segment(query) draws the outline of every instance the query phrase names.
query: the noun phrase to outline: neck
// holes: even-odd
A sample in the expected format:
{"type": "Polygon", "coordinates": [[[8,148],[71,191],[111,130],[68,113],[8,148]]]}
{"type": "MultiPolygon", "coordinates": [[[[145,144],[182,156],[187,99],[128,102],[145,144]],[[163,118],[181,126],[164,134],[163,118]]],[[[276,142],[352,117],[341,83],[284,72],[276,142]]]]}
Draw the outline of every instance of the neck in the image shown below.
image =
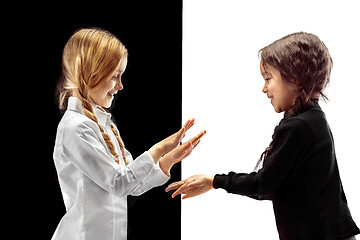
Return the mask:
{"type": "Polygon", "coordinates": [[[321,94],[319,93],[321,92],[315,92],[317,93],[312,93],[310,97],[312,99],[319,99],[321,94]]]}

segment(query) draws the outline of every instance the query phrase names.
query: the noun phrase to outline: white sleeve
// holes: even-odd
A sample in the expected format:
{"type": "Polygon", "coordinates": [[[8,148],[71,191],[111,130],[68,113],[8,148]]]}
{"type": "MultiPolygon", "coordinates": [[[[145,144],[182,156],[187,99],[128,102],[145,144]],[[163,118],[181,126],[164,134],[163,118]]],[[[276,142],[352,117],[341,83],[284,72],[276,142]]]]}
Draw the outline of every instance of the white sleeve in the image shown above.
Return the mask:
{"type": "Polygon", "coordinates": [[[154,162],[151,156],[148,152],[145,152],[134,161],[130,163],[125,167],[121,167],[116,164],[105,148],[101,143],[98,136],[94,130],[97,126],[91,122],[82,122],[78,124],[71,124],[64,128],[62,132],[62,154],[64,154],[62,158],[74,165],[89,178],[95,183],[107,191],[112,192],[120,197],[126,196],[146,185],[152,185],[151,182],[155,184],[157,183],[157,178],[150,177],[149,175],[156,175],[155,172],[158,172],[158,167],[154,162]],[[156,181],[150,181],[151,179],[156,181]]]}
{"type": "Polygon", "coordinates": [[[145,192],[156,186],[159,186],[164,184],[171,178],[165,174],[161,169],[158,164],[154,166],[150,173],[141,183],[131,194],[131,195],[136,196],[140,195],[145,192]]]}

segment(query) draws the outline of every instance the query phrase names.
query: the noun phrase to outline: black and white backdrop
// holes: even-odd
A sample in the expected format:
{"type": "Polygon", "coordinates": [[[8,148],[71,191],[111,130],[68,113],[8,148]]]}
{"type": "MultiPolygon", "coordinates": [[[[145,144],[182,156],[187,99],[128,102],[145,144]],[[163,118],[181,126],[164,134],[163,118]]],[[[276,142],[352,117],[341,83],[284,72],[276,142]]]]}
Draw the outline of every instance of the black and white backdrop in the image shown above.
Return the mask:
{"type": "MultiPolygon", "coordinates": [[[[208,132],[199,146],[191,156],[173,169],[170,183],[200,173],[250,172],[260,154],[270,141],[273,129],[281,116],[274,113],[272,107],[260,91],[263,83],[259,71],[258,50],[285,35],[299,31],[313,32],[325,42],[334,60],[334,66],[329,87],[326,92],[331,102],[321,104],[326,114],[334,135],[340,172],[351,211],[356,222],[360,225],[359,193],[358,189],[359,175],[355,173],[359,166],[359,135],[358,92],[360,80],[358,72],[360,32],[358,26],[360,20],[356,10],[356,1],[310,1],[260,0],[252,1],[218,0],[122,1],[71,3],[61,2],[13,4],[3,8],[6,15],[2,20],[3,52],[10,52],[10,58],[3,57],[5,62],[3,82],[10,85],[3,88],[3,111],[5,148],[3,173],[5,177],[2,197],[5,201],[2,208],[11,214],[5,218],[9,233],[39,239],[50,239],[65,210],[52,158],[56,129],[60,116],[55,100],[55,87],[60,75],[62,50],[66,42],[76,29],[84,27],[101,27],[113,33],[126,45],[129,52],[128,66],[123,78],[124,89],[118,95],[112,112],[127,147],[135,158],[160,140],[178,130],[186,119],[195,117],[196,122],[192,134],[204,129],[208,132]]],[[[215,190],[195,198],[182,201],[178,198],[172,199],[164,190],[167,184],[135,198],[129,198],[129,239],[209,239],[228,238],[277,239],[277,233],[270,202],[259,202],[242,197],[228,194],[221,190],[215,190]]]]}

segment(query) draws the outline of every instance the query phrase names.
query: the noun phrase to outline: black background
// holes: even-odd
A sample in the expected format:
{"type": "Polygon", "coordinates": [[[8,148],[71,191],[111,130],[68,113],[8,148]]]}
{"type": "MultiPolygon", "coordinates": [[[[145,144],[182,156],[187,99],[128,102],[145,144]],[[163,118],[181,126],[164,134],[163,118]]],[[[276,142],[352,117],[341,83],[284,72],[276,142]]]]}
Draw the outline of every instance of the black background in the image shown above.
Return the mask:
{"type": "MultiPolygon", "coordinates": [[[[19,64],[22,70],[18,72],[22,76],[12,77],[10,84],[21,89],[21,97],[15,107],[9,109],[17,114],[16,125],[21,124],[21,139],[25,147],[20,149],[16,147],[17,155],[22,156],[21,169],[23,173],[17,179],[15,191],[19,212],[13,215],[10,225],[16,228],[18,233],[34,239],[50,239],[65,211],[60,189],[52,157],[57,126],[61,118],[55,98],[56,85],[60,76],[62,51],[67,41],[76,29],[87,27],[98,27],[112,32],[124,43],[129,52],[128,65],[122,79],[124,89],[117,95],[114,106],[111,110],[126,146],[135,158],[159,141],[180,129],[181,125],[182,32],[182,1],[178,0],[169,1],[118,1],[114,3],[89,2],[83,5],[61,4],[30,6],[27,12],[17,13],[17,17],[11,16],[8,21],[11,22],[10,46],[15,46],[9,65],[15,65],[15,72],[11,70],[11,75],[16,76],[19,64]]],[[[155,188],[138,197],[129,197],[128,203],[129,207],[128,218],[129,222],[128,239],[140,239],[146,237],[152,239],[180,239],[181,221],[181,207],[179,198],[171,199],[171,195],[163,190],[167,185],[181,178],[181,162],[172,169],[170,181],[163,186],[155,188]]]]}

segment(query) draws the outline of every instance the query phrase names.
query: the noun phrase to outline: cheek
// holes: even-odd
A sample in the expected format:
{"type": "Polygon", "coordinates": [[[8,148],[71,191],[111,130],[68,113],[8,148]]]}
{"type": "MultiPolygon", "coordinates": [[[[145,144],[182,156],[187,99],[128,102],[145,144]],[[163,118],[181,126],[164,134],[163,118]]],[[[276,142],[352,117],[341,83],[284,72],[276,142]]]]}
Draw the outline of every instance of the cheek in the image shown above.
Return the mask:
{"type": "Polygon", "coordinates": [[[269,82],[267,86],[267,88],[268,92],[272,95],[276,95],[276,91],[277,93],[276,88],[276,84],[272,83],[274,82],[269,82]]]}
{"type": "Polygon", "coordinates": [[[102,91],[103,95],[106,96],[110,90],[111,91],[114,87],[116,85],[111,82],[113,81],[109,82],[105,85],[103,86],[102,91]]]}
{"type": "Polygon", "coordinates": [[[272,95],[274,95],[274,97],[278,98],[282,98],[286,97],[287,93],[287,89],[285,89],[284,85],[278,82],[273,81],[273,82],[269,84],[269,90],[270,90],[272,95]]]}
{"type": "Polygon", "coordinates": [[[108,93],[112,88],[112,85],[108,83],[105,86],[105,84],[100,88],[95,91],[90,92],[90,96],[96,104],[102,105],[103,103],[103,101],[107,101],[108,93]]]}

